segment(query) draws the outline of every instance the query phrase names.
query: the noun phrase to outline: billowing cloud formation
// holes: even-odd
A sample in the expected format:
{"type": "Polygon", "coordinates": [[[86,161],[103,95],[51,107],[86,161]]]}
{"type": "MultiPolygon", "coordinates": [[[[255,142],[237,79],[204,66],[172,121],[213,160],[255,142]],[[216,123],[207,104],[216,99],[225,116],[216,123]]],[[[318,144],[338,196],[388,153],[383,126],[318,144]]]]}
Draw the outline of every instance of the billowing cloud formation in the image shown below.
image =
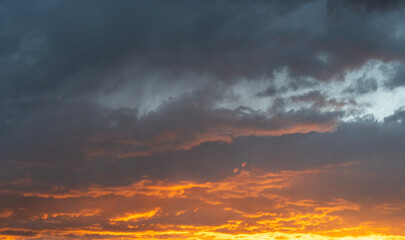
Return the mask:
{"type": "Polygon", "coordinates": [[[117,1],[6,1],[0,3],[0,239],[290,239],[405,239],[405,176],[405,157],[404,4],[400,1],[335,1],[329,0],[297,1],[117,1]]]}

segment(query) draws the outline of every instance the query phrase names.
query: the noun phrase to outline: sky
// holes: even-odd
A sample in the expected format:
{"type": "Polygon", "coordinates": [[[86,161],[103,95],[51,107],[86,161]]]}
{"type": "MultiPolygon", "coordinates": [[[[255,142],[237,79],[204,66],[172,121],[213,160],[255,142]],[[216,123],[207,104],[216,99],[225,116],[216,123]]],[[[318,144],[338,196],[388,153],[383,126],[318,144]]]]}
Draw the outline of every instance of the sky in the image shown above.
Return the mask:
{"type": "Polygon", "coordinates": [[[104,239],[263,240],[301,239],[330,240],[405,240],[405,2],[396,0],[272,0],[214,0],[138,0],[0,0],[0,240],[21,240],[104,239]]]}

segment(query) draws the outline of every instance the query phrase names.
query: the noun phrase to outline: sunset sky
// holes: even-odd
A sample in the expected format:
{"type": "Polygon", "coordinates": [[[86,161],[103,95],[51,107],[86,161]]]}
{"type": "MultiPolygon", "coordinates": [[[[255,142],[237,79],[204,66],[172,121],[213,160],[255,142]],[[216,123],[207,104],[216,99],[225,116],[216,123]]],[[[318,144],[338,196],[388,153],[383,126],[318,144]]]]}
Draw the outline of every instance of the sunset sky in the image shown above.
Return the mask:
{"type": "Polygon", "coordinates": [[[281,0],[275,1],[253,0],[0,0],[0,240],[106,240],[131,239],[237,240],[405,240],[405,1],[371,0],[281,0]]]}

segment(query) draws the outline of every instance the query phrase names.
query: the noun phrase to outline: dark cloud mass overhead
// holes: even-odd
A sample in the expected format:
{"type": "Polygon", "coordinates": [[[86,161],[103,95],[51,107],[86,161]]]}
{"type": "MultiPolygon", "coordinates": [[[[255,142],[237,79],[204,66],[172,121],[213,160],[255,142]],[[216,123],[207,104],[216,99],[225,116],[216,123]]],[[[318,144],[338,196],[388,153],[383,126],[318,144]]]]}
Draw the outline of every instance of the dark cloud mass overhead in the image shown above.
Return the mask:
{"type": "Polygon", "coordinates": [[[401,1],[335,1],[331,0],[285,1],[178,0],[174,1],[74,0],[0,0],[0,240],[123,239],[186,239],[190,240],[279,239],[357,240],[364,239],[405,240],[405,23],[405,4],[401,1]]]}

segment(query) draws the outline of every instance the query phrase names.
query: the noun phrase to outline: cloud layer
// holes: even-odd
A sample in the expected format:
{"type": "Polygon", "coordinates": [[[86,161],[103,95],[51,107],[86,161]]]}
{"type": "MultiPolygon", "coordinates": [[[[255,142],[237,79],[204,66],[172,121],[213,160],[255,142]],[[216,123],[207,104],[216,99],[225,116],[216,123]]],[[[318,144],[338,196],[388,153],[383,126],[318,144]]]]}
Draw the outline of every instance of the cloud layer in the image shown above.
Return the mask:
{"type": "Polygon", "coordinates": [[[404,4],[400,1],[216,1],[47,1],[15,1],[3,0],[0,6],[0,239],[261,239],[405,239],[405,180],[404,173],[405,100],[404,75],[405,45],[404,4]]]}

